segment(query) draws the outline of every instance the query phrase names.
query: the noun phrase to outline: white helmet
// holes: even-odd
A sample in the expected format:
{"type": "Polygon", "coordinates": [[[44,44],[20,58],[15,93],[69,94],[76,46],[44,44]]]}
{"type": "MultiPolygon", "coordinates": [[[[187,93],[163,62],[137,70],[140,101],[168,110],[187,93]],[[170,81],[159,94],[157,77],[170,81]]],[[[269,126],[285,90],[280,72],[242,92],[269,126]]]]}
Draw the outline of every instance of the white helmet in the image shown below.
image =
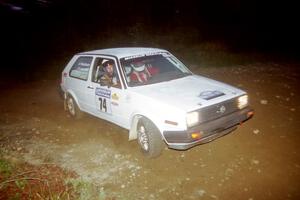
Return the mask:
{"type": "Polygon", "coordinates": [[[133,68],[129,66],[125,66],[124,69],[126,75],[130,75],[133,69],[131,69],[133,68]]]}
{"type": "Polygon", "coordinates": [[[144,71],[145,69],[145,64],[142,62],[138,62],[130,65],[132,66],[132,67],[135,71],[140,72],[144,71]]]}

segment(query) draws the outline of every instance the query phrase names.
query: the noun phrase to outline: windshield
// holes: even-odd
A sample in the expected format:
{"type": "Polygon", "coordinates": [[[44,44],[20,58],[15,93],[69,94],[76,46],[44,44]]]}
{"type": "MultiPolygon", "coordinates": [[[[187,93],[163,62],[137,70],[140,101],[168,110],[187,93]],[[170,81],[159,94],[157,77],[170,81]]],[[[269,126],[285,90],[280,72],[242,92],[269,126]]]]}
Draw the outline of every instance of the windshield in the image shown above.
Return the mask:
{"type": "Polygon", "coordinates": [[[126,77],[128,87],[133,87],[143,85],[147,85],[176,79],[191,75],[191,72],[177,59],[173,56],[167,53],[161,53],[154,55],[146,55],[130,57],[120,59],[122,68],[126,77]]]}

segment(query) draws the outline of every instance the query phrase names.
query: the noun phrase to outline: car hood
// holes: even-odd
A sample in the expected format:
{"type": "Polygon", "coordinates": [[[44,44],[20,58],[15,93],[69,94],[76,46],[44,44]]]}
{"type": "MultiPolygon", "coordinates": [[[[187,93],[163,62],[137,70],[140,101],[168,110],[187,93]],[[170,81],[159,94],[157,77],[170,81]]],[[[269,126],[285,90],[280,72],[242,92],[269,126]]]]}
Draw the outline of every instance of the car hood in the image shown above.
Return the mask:
{"type": "Polygon", "coordinates": [[[224,101],[241,95],[245,93],[245,92],[239,89],[221,82],[216,81],[208,78],[196,75],[192,75],[182,78],[173,80],[149,85],[134,87],[130,88],[130,90],[141,95],[151,98],[162,103],[170,106],[174,106],[187,112],[194,110],[224,101]]]}

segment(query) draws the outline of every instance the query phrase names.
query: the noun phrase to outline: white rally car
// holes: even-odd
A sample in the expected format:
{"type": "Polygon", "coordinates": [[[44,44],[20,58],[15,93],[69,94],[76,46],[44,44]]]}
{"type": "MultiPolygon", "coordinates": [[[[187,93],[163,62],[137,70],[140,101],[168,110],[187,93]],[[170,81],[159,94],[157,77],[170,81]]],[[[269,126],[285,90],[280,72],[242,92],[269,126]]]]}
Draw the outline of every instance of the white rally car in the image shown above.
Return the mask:
{"type": "Polygon", "coordinates": [[[171,149],[185,150],[199,144],[209,142],[234,130],[240,124],[253,116],[253,111],[248,104],[248,96],[244,91],[226,84],[201,76],[194,74],[179,60],[166,50],[154,48],[112,48],[79,53],[74,55],[63,71],[62,75],[61,88],[64,93],[65,109],[75,118],[79,118],[84,112],[109,121],[129,130],[129,140],[137,140],[144,154],[149,157],[155,157],[160,155],[165,143],[171,149]],[[108,73],[105,63],[110,63],[113,67],[113,72],[108,73]]]}

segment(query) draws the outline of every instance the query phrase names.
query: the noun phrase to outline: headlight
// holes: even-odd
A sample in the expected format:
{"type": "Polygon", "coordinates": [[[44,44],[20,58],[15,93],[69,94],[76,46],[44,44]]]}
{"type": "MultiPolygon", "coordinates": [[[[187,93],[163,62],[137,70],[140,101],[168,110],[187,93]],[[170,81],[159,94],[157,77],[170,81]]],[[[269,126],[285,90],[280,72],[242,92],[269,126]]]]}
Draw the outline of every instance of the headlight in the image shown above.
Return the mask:
{"type": "Polygon", "coordinates": [[[248,104],[248,95],[244,95],[238,98],[238,108],[241,109],[247,106],[248,104]]]}
{"type": "Polygon", "coordinates": [[[199,113],[197,112],[189,112],[191,113],[187,113],[186,118],[187,126],[190,127],[191,127],[195,125],[199,122],[199,113]]]}

